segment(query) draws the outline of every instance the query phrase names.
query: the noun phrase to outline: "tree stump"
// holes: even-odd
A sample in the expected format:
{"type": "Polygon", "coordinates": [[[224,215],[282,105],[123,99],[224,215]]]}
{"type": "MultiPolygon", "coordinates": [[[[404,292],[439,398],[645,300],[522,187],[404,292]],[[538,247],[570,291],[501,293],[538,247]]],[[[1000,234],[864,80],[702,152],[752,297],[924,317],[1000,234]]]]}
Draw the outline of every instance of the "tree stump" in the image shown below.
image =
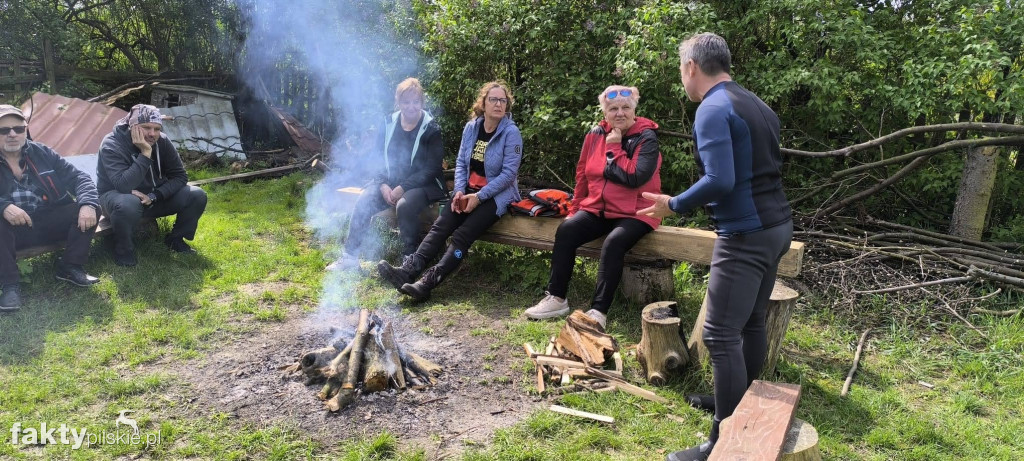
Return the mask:
{"type": "Polygon", "coordinates": [[[682,337],[681,322],[677,312],[677,304],[672,301],[664,301],[647,305],[642,312],[642,338],[637,348],[637,356],[640,363],[644,368],[648,382],[654,385],[664,385],[670,372],[678,369],[690,362],[690,355],[682,337]]]}
{"type": "MultiPolygon", "coordinates": [[[[793,313],[799,293],[785,285],[781,280],[777,280],[767,308],[766,321],[766,331],[768,342],[768,347],[764,366],[760,378],[766,378],[774,373],[783,340],[793,313]]],[[[702,339],[703,330],[707,306],[707,297],[705,296],[701,309],[689,338],[688,345],[691,356],[702,362],[707,361],[709,356],[702,339]]]]}
{"type": "Polygon", "coordinates": [[[647,262],[639,262],[627,263],[623,268],[622,281],[620,286],[623,294],[627,299],[638,304],[646,304],[665,299],[670,299],[674,297],[674,281],[671,262],[666,260],[654,260],[647,262]]]}
{"type": "Polygon", "coordinates": [[[821,455],[818,446],[818,434],[815,428],[810,424],[795,417],[787,433],[782,455],[780,461],[821,461],[821,455]]]}
{"type": "MultiPolygon", "coordinates": [[[[821,461],[821,455],[818,446],[818,434],[815,428],[810,424],[797,418],[794,418],[787,432],[783,446],[780,461],[821,461]]],[[[726,426],[731,425],[733,421],[733,417],[727,417],[721,424],[723,431],[726,426]]]]}

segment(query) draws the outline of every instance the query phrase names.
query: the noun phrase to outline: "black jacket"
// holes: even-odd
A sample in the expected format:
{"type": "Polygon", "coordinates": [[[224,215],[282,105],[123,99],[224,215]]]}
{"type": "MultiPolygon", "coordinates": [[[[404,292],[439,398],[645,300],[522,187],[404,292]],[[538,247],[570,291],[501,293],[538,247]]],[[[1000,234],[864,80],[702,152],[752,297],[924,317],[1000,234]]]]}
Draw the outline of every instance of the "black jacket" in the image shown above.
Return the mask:
{"type": "MultiPolygon", "coordinates": [[[[88,174],[79,170],[61,157],[49,147],[33,141],[27,141],[21,152],[26,164],[25,172],[43,194],[43,207],[77,202],[82,205],[91,205],[99,211],[98,193],[95,185],[88,174]]],[[[0,211],[12,204],[11,195],[15,187],[16,180],[10,168],[0,167],[0,211]]]]}
{"type": "Polygon", "coordinates": [[[444,153],[441,138],[440,128],[428,112],[424,111],[417,135],[419,142],[414,151],[399,152],[387,147],[397,130],[401,130],[398,111],[386,117],[382,134],[378,139],[375,149],[382,154],[385,167],[380,170],[373,182],[380,184],[387,184],[392,187],[400,186],[406,191],[418,188],[436,187],[445,192],[442,163],[444,153]]]}
{"type": "Polygon", "coordinates": [[[173,195],[186,185],[188,177],[180,157],[175,148],[166,135],[162,134],[153,148],[151,158],[144,157],[132,142],[128,125],[116,125],[114,130],[103,139],[99,152],[97,171],[98,190],[100,194],[113,190],[126,194],[134,190],[146,193],[153,192],[160,201],[173,195]]]}

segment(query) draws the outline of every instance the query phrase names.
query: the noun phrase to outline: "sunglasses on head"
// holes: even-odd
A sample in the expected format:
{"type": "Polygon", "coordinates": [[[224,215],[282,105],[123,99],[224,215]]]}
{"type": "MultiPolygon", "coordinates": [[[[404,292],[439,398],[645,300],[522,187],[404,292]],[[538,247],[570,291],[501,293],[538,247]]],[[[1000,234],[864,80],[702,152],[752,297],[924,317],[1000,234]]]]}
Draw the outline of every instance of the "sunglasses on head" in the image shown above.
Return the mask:
{"type": "Polygon", "coordinates": [[[622,90],[615,90],[608,92],[606,96],[608,100],[613,100],[619,96],[626,97],[631,97],[632,91],[628,89],[624,89],[622,90]]]}
{"type": "Polygon", "coordinates": [[[0,128],[0,135],[6,136],[10,134],[12,130],[17,134],[24,134],[28,126],[16,126],[14,127],[6,127],[0,128]]]}

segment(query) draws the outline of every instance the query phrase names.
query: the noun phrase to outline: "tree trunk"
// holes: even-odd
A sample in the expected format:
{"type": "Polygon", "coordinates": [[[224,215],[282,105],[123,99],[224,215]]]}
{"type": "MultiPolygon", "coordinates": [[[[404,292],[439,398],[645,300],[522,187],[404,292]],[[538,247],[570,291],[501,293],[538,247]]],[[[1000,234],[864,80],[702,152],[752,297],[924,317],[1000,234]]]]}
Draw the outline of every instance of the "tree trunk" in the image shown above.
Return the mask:
{"type": "Polygon", "coordinates": [[[986,220],[996,177],[998,162],[998,148],[994,146],[983,146],[969,149],[965,162],[957,198],[951,221],[950,234],[961,237],[980,240],[985,228],[986,220]]]}

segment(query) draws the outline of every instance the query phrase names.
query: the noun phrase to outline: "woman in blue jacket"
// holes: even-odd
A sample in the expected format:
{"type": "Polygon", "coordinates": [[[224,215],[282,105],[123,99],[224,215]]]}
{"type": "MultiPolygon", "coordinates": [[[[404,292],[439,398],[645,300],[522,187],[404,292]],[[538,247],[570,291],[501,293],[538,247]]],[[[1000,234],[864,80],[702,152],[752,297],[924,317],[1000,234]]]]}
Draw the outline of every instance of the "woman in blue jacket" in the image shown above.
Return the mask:
{"type": "Polygon", "coordinates": [[[522,137],[509,112],[514,100],[511,92],[506,84],[496,81],[487,83],[481,88],[471,112],[471,119],[464,128],[456,163],[454,194],[449,207],[445,207],[416,251],[404,261],[401,267],[395,267],[382,260],[377,266],[382,278],[418,302],[427,299],[431,291],[465,259],[470,245],[505,213],[509,204],[521,199],[518,189],[517,176],[522,154],[522,137]],[[445,242],[450,235],[451,242],[437,264],[423,271],[445,248],[445,242]],[[420,280],[412,282],[422,273],[420,280]]]}

